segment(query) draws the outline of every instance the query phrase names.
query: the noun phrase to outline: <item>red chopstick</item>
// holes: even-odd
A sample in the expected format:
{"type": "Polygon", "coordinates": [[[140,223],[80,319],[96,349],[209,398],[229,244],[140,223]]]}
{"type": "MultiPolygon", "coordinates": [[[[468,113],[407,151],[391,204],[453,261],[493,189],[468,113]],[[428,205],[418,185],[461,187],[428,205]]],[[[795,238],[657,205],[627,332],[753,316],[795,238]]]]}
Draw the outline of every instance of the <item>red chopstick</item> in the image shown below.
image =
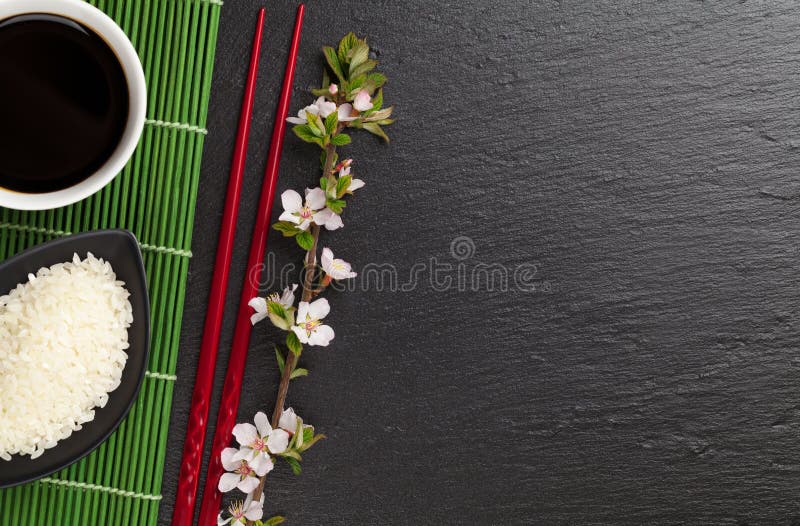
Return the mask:
{"type": "Polygon", "coordinates": [[[209,411],[209,403],[213,386],[214,376],[235,234],[254,100],[265,14],[265,8],[259,11],[253,42],[244,96],[242,102],[234,152],[230,173],[221,229],[218,245],[196,376],[172,521],[172,526],[192,526],[209,411]]]}
{"type": "Polygon", "coordinates": [[[218,482],[223,470],[220,458],[221,451],[231,443],[232,430],[235,425],[251,331],[250,317],[253,312],[247,303],[258,294],[263,270],[262,264],[266,248],[272,209],[289,107],[302,26],[304,7],[301,3],[297,11],[292,40],[284,75],[282,89],[274,123],[256,221],[250,247],[248,263],[243,285],[233,341],[219,411],[198,524],[200,526],[215,526],[220,509],[221,495],[217,488],[218,482]]]}

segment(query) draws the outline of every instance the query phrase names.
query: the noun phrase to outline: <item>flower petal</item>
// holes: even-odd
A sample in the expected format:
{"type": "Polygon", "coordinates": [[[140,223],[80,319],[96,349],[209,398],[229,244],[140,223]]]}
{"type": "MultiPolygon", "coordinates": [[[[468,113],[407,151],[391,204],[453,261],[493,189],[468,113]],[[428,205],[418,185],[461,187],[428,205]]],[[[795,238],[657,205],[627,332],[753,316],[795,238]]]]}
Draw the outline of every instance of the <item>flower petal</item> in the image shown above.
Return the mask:
{"type": "Polygon", "coordinates": [[[372,109],[373,104],[369,95],[365,90],[362,90],[357,93],[353,102],[353,106],[356,110],[361,111],[366,111],[372,109]]]}
{"type": "Polygon", "coordinates": [[[307,120],[305,118],[293,117],[288,117],[286,120],[290,123],[300,125],[306,124],[307,120]]]}
{"type": "Polygon", "coordinates": [[[301,195],[297,192],[293,190],[285,190],[281,195],[282,204],[284,209],[288,212],[299,212],[302,208],[302,199],[301,195]]]}
{"type": "Polygon", "coordinates": [[[325,228],[330,231],[338,229],[344,227],[341,217],[337,214],[331,212],[331,214],[324,224],[325,228]]]}
{"type": "Polygon", "coordinates": [[[329,270],[333,261],[334,257],[333,253],[329,248],[325,247],[322,252],[321,257],[321,264],[323,268],[326,272],[330,274],[329,270]]]}
{"type": "Polygon", "coordinates": [[[312,217],[313,222],[320,226],[324,226],[330,219],[333,212],[329,208],[325,208],[315,213],[312,217]]]}
{"type": "Polygon", "coordinates": [[[224,473],[220,478],[218,485],[219,491],[223,493],[230,491],[237,487],[240,478],[238,474],[230,473],[224,473]]]}
{"type": "Polygon", "coordinates": [[[275,429],[270,435],[266,443],[270,452],[274,454],[281,454],[287,450],[289,439],[289,435],[284,429],[275,429]]]}
{"type": "Polygon", "coordinates": [[[365,186],[365,182],[361,179],[353,178],[348,188],[348,192],[352,192],[365,186]]]}
{"type": "Polygon", "coordinates": [[[283,429],[292,434],[296,433],[297,423],[297,417],[292,407],[283,411],[280,417],[279,422],[279,427],[283,429]]]}
{"type": "Polygon", "coordinates": [[[253,491],[258,487],[260,481],[258,477],[249,476],[238,482],[236,487],[241,491],[248,494],[253,491]]]}
{"type": "Polygon", "coordinates": [[[319,117],[325,118],[337,110],[336,104],[332,102],[325,101],[324,98],[320,97],[322,99],[321,103],[318,99],[317,105],[319,108],[319,117]]]}
{"type": "Polygon", "coordinates": [[[325,193],[322,189],[318,187],[307,191],[306,196],[306,202],[310,208],[314,210],[318,210],[325,207],[326,201],[325,193]]]}
{"type": "Polygon", "coordinates": [[[267,312],[267,303],[265,298],[261,297],[253,297],[247,304],[252,308],[258,313],[262,313],[267,312]]]}
{"type": "Polygon", "coordinates": [[[248,464],[255,472],[259,477],[265,475],[270,469],[272,463],[272,459],[270,457],[263,454],[259,454],[248,464]]]}
{"type": "Polygon", "coordinates": [[[330,305],[326,298],[321,298],[310,303],[308,308],[310,317],[315,320],[323,319],[329,314],[330,310],[330,305]]]}
{"type": "Polygon", "coordinates": [[[292,307],[294,303],[295,298],[294,291],[298,288],[298,284],[294,284],[290,287],[286,287],[283,292],[281,296],[280,303],[286,308],[292,307]]]}
{"type": "Polygon", "coordinates": [[[247,423],[241,423],[234,426],[233,430],[233,434],[237,441],[242,446],[250,446],[258,437],[257,429],[254,425],[247,423]]]}
{"type": "Polygon", "coordinates": [[[233,519],[230,517],[226,519],[223,519],[223,518],[221,511],[217,518],[217,526],[224,526],[228,524],[233,519]]]}
{"type": "Polygon", "coordinates": [[[330,326],[324,325],[319,325],[309,338],[308,344],[314,346],[327,346],[332,339],[334,338],[335,334],[333,330],[330,326]]]}
{"type": "Polygon", "coordinates": [[[259,502],[253,501],[246,509],[245,516],[248,520],[253,521],[260,520],[263,516],[263,504],[259,502]]]}
{"type": "Polygon", "coordinates": [[[353,108],[351,104],[347,103],[343,103],[345,104],[340,105],[337,111],[338,113],[338,121],[351,121],[356,119],[358,117],[352,115],[353,108]]]}
{"type": "Polygon", "coordinates": [[[221,462],[225,470],[230,471],[235,470],[238,466],[238,462],[234,460],[234,456],[238,453],[239,450],[235,448],[225,448],[221,453],[221,462]]]}
{"type": "Polygon", "coordinates": [[[296,326],[292,326],[292,330],[297,336],[301,343],[306,344],[308,343],[308,335],[306,331],[300,327],[296,326]]]}
{"type": "Polygon", "coordinates": [[[301,301],[298,306],[297,317],[298,323],[305,322],[308,317],[309,311],[309,302],[301,301]]]}
{"type": "Polygon", "coordinates": [[[272,429],[268,418],[266,414],[262,412],[257,412],[254,418],[255,426],[257,430],[260,437],[267,436],[272,429]]]}
{"type": "Polygon", "coordinates": [[[241,461],[245,461],[249,463],[255,455],[255,453],[253,449],[247,447],[243,447],[233,456],[233,460],[238,463],[241,463],[241,461]]]}

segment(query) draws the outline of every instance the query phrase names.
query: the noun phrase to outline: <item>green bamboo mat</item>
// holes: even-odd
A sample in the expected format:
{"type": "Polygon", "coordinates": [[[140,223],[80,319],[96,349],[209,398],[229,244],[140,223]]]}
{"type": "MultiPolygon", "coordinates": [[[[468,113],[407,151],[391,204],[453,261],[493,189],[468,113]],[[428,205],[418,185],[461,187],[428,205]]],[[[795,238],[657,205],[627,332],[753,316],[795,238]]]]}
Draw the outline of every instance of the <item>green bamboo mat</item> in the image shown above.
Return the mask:
{"type": "Polygon", "coordinates": [[[58,473],[34,483],[0,491],[0,526],[32,525],[77,526],[156,525],[160,500],[166,445],[191,244],[193,222],[220,10],[221,0],[94,0],[90,1],[111,16],[131,38],[143,64],[149,93],[146,125],[136,152],[120,176],[100,193],[72,206],[44,212],[21,212],[0,208],[0,260],[56,236],[87,230],[122,227],[133,231],[140,241],[144,256],[152,307],[152,346],[149,368],[142,390],[128,417],[110,439],[83,460],[58,473]]]}

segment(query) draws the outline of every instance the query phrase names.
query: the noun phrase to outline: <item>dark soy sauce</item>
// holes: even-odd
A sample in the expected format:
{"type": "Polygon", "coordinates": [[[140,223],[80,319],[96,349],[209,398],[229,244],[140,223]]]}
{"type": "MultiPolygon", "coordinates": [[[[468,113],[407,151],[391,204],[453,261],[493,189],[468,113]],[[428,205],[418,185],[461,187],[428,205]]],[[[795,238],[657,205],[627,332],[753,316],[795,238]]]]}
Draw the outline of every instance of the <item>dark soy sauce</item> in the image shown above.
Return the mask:
{"type": "Polygon", "coordinates": [[[25,14],[0,21],[0,188],[27,193],[43,193],[67,188],[88,177],[108,160],[120,141],[127,121],[129,94],[123,69],[115,54],[105,41],[90,29],[68,18],[47,14],[25,14]]]}

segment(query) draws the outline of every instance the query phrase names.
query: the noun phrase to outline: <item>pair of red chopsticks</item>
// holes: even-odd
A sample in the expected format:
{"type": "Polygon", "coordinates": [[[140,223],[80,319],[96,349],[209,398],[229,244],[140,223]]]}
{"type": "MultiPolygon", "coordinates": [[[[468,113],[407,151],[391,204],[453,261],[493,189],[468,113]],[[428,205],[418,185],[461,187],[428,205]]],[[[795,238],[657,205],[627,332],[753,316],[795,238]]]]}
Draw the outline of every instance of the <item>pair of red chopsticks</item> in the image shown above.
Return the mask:
{"type": "MultiPolygon", "coordinates": [[[[213,276],[180,473],[171,526],[192,526],[212,389],[234,240],[250,129],[265,13],[263,7],[259,12],[238,128],[213,276]]],[[[215,526],[222,496],[216,487],[222,471],[220,453],[229,443],[237,413],[251,330],[249,301],[258,294],[258,285],[261,281],[262,261],[265,252],[289,106],[302,25],[304,9],[302,3],[298,8],[278,108],[276,114],[253,236],[251,240],[248,266],[243,285],[233,341],[223,390],[198,524],[202,526],[215,526]]]]}

